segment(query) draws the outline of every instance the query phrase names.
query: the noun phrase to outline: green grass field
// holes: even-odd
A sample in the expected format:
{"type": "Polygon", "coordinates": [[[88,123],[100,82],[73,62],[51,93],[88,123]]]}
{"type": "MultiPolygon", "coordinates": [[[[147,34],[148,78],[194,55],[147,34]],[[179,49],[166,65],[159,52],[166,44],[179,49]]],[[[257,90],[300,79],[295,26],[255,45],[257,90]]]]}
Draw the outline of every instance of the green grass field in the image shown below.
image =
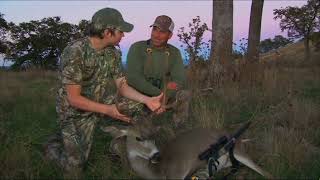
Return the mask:
{"type": "MultiPolygon", "coordinates": [[[[304,62],[284,53],[281,59],[281,63],[274,62],[258,74],[263,76],[256,85],[249,87],[243,84],[236,82],[215,89],[210,93],[200,96],[195,93],[192,102],[192,112],[188,127],[202,126],[206,127],[225,128],[232,131],[242,123],[250,120],[254,123],[243,136],[252,140],[245,145],[246,150],[258,164],[278,178],[306,178],[319,179],[320,175],[320,72],[319,53],[314,53],[310,62],[304,62]],[[295,64],[290,67],[286,64],[295,64]]],[[[45,160],[43,156],[42,145],[48,136],[58,130],[55,108],[55,95],[58,82],[56,73],[47,71],[14,72],[0,71],[0,177],[12,179],[21,178],[51,178],[55,177],[62,178],[62,171],[52,163],[45,160]]],[[[111,157],[108,148],[111,137],[97,128],[93,146],[85,173],[87,178],[135,178],[134,174],[127,165],[118,160],[111,157]]],[[[239,178],[262,178],[258,175],[244,166],[234,177],[239,178]]],[[[171,121],[164,118],[163,122],[171,121]]]]}

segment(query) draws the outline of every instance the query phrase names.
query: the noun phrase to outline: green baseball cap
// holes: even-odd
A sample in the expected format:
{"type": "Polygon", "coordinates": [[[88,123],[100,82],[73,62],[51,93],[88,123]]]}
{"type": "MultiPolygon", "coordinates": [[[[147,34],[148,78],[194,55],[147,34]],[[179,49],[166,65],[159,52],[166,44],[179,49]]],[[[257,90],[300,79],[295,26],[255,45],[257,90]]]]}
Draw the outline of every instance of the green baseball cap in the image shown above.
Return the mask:
{"type": "Polygon", "coordinates": [[[111,8],[103,8],[95,13],[92,18],[92,24],[98,29],[115,28],[119,30],[124,32],[128,32],[132,31],[133,27],[133,25],[127,22],[125,22],[121,14],[118,10],[111,8]]]}

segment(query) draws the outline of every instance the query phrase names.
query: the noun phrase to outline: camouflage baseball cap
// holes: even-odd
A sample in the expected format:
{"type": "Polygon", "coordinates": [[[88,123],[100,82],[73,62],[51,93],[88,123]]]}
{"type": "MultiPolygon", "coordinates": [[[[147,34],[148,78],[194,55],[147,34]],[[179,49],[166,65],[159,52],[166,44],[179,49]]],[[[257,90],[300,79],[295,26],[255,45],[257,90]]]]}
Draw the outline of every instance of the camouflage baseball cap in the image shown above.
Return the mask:
{"type": "Polygon", "coordinates": [[[115,28],[119,30],[124,32],[128,32],[132,31],[133,27],[133,25],[127,22],[125,22],[121,14],[118,10],[111,8],[103,8],[95,13],[92,18],[92,24],[98,29],[115,28]]]}
{"type": "Polygon", "coordinates": [[[174,26],[174,24],[171,18],[165,15],[161,15],[156,18],[154,22],[150,27],[153,27],[154,26],[159,28],[164,31],[168,31],[173,32],[174,26]]]}

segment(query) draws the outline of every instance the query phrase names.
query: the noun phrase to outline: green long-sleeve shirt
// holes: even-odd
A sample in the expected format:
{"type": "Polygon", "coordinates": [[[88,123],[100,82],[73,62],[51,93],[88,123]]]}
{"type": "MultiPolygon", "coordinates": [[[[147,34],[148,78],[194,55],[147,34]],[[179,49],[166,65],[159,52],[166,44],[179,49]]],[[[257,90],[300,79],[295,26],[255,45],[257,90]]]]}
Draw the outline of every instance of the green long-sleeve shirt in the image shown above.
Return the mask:
{"type": "MultiPolygon", "coordinates": [[[[147,44],[147,41],[140,41],[135,43],[130,47],[127,58],[127,78],[128,84],[142,93],[151,96],[155,96],[160,94],[164,86],[163,81],[163,74],[167,71],[165,67],[166,54],[165,53],[166,49],[164,48],[160,49],[154,48],[150,45],[147,44]],[[148,46],[152,48],[151,58],[152,62],[151,68],[145,76],[144,72],[144,67],[145,63],[148,59],[148,55],[147,50],[148,46]]],[[[170,76],[169,80],[177,83],[179,88],[183,88],[185,85],[185,79],[186,77],[182,59],[180,52],[177,48],[169,44],[168,45],[168,49],[170,54],[168,61],[168,71],[170,72],[170,76]]],[[[171,89],[168,92],[169,97],[173,97],[174,93],[171,89]]]]}

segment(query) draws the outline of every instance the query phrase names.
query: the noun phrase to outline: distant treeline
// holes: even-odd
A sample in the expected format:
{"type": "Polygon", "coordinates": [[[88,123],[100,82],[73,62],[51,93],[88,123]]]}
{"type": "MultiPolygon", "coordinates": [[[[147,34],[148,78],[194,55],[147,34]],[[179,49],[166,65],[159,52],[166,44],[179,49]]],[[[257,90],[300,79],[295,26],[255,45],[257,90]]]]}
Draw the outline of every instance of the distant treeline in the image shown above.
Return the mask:
{"type": "Polygon", "coordinates": [[[35,20],[28,22],[24,22],[17,25],[11,22],[9,23],[3,18],[3,14],[0,13],[0,53],[5,55],[4,61],[13,61],[11,68],[16,69],[27,68],[31,66],[46,69],[56,69],[59,61],[59,57],[68,42],[70,42],[74,40],[85,36],[87,27],[90,23],[86,20],[81,20],[78,25],[62,22],[60,17],[50,17],[35,21],[35,20]]]}

